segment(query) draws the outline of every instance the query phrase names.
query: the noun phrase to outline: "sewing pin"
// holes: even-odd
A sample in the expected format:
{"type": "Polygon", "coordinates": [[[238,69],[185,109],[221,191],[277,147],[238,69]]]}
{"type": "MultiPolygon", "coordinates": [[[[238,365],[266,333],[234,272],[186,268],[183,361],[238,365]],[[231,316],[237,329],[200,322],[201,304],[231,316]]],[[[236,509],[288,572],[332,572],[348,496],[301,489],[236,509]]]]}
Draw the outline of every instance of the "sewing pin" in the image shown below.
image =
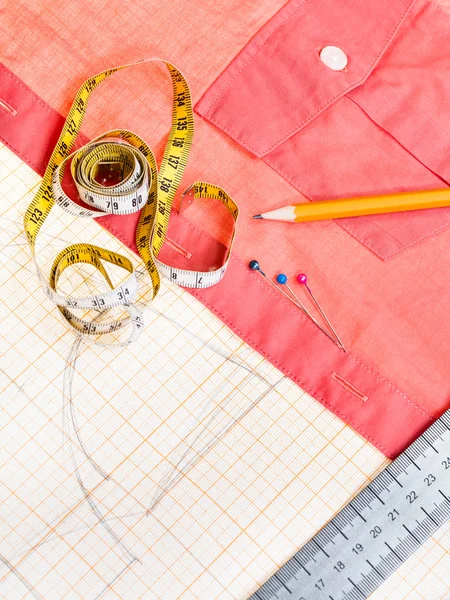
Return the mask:
{"type": "Polygon", "coordinates": [[[306,274],[300,273],[297,277],[297,282],[302,285],[304,285],[306,289],[310,295],[314,303],[321,314],[334,335],[341,348],[346,352],[348,352],[339,337],[325,313],[321,307],[318,301],[309,286],[308,286],[306,274]]]}
{"type": "Polygon", "coordinates": [[[259,272],[275,289],[281,293],[291,302],[306,312],[304,308],[295,301],[285,292],[270,279],[261,269],[258,260],[253,260],[249,262],[249,267],[251,270],[259,272]]]}
{"type": "Polygon", "coordinates": [[[281,272],[276,278],[277,283],[281,285],[285,285],[287,289],[294,299],[296,304],[298,304],[302,309],[316,324],[320,326],[317,322],[315,318],[311,315],[307,309],[300,300],[295,294],[287,282],[287,276],[281,272]]]}
{"type": "MultiPolygon", "coordinates": [[[[337,343],[337,339],[330,334],[316,319],[308,310],[303,304],[298,297],[287,283],[287,276],[281,272],[276,278],[277,282],[281,285],[285,285],[288,290],[292,296],[294,300],[292,300],[297,306],[303,310],[303,311],[315,324],[331,341],[340,347],[345,350],[341,345],[337,343]]],[[[278,289],[282,291],[279,287],[278,289]]]]}

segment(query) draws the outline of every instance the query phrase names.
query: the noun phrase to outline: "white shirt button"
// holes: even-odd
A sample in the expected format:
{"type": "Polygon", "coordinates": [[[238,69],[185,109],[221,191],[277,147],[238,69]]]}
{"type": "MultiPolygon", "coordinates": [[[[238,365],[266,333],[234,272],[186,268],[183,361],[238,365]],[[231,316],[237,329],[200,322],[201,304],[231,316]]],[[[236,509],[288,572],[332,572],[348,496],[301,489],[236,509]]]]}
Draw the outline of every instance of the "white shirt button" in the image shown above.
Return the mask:
{"type": "Polygon", "coordinates": [[[344,69],[347,65],[348,61],[346,54],[339,48],[334,46],[326,46],[321,50],[320,54],[320,58],[325,65],[331,69],[336,71],[340,71],[344,69]]]}

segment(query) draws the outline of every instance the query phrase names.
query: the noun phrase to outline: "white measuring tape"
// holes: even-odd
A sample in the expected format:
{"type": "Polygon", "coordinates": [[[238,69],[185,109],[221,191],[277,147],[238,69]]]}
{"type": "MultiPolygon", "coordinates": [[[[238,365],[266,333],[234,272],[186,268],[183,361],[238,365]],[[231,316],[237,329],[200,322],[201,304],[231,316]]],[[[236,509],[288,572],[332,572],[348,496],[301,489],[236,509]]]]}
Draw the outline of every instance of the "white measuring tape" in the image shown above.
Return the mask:
{"type": "Polygon", "coordinates": [[[160,60],[152,58],[141,62],[114,68],[88,79],[78,91],[48,165],[38,192],[26,211],[24,223],[39,278],[47,295],[57,306],[68,323],[78,334],[91,336],[111,333],[130,325],[130,334],[125,343],[130,343],[138,337],[143,327],[143,313],[136,303],[138,292],[138,281],[131,261],[120,254],[89,244],[74,244],[63,250],[55,259],[49,277],[42,272],[36,260],[36,238],[55,201],[65,211],[77,218],[96,218],[108,215],[127,215],[141,211],[136,233],[136,245],[151,280],[154,298],[159,291],[161,275],[185,287],[206,288],[216,284],[222,279],[228,265],[239,208],[222,188],[205,182],[197,182],[190,187],[195,198],[206,198],[219,201],[227,208],[234,221],[233,232],[223,265],[204,272],[177,268],[163,263],[157,258],[165,240],[174,199],[186,165],[193,136],[194,125],[190,91],[186,80],[177,68],[163,60],[172,79],[174,93],[172,115],[172,125],[159,171],[152,151],[140,137],[132,132],[118,129],[105,133],[80,149],[71,152],[86,112],[88,101],[94,89],[105,79],[117,71],[140,64],[160,60]],[[79,263],[90,264],[100,272],[110,289],[106,292],[80,297],[62,294],[58,289],[58,280],[65,269],[79,263]],[[63,177],[68,166],[83,205],[71,199],[63,189],[63,177]],[[108,263],[121,267],[130,274],[118,285],[113,285],[104,263],[108,263]],[[116,307],[123,307],[128,316],[106,321],[102,319],[107,311],[116,307]],[[96,319],[89,318],[85,311],[97,310],[96,319]]]}

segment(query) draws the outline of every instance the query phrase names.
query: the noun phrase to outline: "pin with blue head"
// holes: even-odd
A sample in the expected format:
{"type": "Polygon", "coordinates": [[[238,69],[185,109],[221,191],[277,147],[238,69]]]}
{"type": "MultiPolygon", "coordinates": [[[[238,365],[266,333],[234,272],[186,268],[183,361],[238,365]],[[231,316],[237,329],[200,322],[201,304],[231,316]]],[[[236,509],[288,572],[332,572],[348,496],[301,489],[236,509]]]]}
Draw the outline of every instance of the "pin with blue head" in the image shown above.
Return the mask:
{"type": "Polygon", "coordinates": [[[290,301],[294,303],[298,307],[306,314],[312,318],[307,310],[298,298],[294,293],[288,284],[288,279],[287,275],[283,273],[280,273],[275,277],[276,283],[269,278],[265,276],[266,278],[271,284],[276,289],[284,296],[290,301]],[[286,287],[289,293],[284,291],[283,287],[286,287]]]}
{"type": "Polygon", "coordinates": [[[258,272],[276,289],[284,296],[304,312],[318,327],[324,333],[339,347],[346,351],[344,346],[314,295],[310,289],[307,282],[307,276],[303,273],[298,274],[297,278],[297,282],[305,287],[319,311],[322,315],[331,331],[333,333],[333,337],[327,332],[310,312],[291,288],[288,283],[288,278],[286,274],[280,272],[275,279],[276,283],[263,272],[258,261],[256,260],[251,260],[248,265],[250,270],[258,272]],[[284,287],[287,289],[288,293],[284,292],[284,287]]]}
{"type": "Polygon", "coordinates": [[[276,278],[276,282],[281,286],[285,286],[288,291],[295,302],[308,316],[312,317],[303,304],[291,288],[288,283],[288,279],[287,275],[283,273],[279,273],[276,278]]]}
{"type": "Polygon", "coordinates": [[[256,260],[254,259],[250,261],[248,265],[250,269],[250,270],[258,272],[262,275],[268,279],[264,272],[262,271],[259,262],[256,260]]]}
{"type": "Polygon", "coordinates": [[[258,272],[274,287],[278,290],[285,295],[286,295],[262,270],[258,261],[254,259],[250,261],[248,265],[250,269],[250,270],[258,272]]]}

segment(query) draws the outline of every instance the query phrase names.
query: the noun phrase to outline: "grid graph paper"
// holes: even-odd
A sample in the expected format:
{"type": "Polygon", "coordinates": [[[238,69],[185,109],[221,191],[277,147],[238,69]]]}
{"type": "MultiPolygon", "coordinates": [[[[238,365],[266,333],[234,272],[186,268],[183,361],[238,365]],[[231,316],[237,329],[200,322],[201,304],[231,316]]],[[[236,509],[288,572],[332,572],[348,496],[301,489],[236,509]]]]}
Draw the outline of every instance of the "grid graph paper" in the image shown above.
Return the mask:
{"type": "MultiPolygon", "coordinates": [[[[7,148],[0,146],[1,311],[0,316],[0,450],[0,597],[5,600],[36,599],[245,600],[387,463],[385,457],[257,354],[184,290],[164,281],[161,293],[146,314],[146,331],[132,347],[104,348],[77,342],[39,286],[22,229],[23,213],[40,178],[7,148]]],[[[374,600],[441,600],[450,598],[450,530],[447,525],[373,595],[374,600]]],[[[133,256],[97,224],[75,221],[55,207],[54,217],[39,238],[39,254],[46,265],[63,247],[78,241],[88,241],[133,256]]],[[[72,274],[70,284],[82,288],[96,283],[91,273],[72,274]]]]}

